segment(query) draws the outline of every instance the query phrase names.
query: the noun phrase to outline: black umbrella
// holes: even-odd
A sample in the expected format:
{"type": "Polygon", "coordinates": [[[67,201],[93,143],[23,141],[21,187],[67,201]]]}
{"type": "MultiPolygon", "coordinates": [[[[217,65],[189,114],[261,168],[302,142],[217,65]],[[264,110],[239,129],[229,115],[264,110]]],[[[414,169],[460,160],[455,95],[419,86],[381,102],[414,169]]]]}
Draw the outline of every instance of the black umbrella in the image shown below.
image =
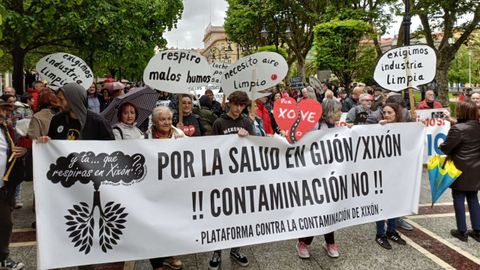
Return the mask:
{"type": "Polygon", "coordinates": [[[131,89],[127,94],[115,98],[101,114],[103,117],[113,125],[118,121],[117,116],[118,110],[122,103],[129,102],[135,105],[138,109],[138,113],[137,126],[141,125],[150,115],[160,95],[161,94],[147,86],[144,87],[131,89]]]}

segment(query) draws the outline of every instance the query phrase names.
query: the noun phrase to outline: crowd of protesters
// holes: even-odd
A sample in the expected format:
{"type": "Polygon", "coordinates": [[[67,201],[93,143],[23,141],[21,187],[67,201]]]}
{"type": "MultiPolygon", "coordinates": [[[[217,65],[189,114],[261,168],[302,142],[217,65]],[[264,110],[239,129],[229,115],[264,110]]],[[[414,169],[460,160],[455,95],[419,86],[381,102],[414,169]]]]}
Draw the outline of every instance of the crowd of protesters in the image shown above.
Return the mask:
{"type": "MultiPolygon", "coordinates": [[[[202,96],[176,95],[162,92],[158,102],[159,106],[153,109],[150,120],[145,123],[137,123],[139,112],[135,104],[127,101],[118,107],[116,123],[112,125],[99,114],[106,109],[113,99],[126,93],[129,87],[107,89],[95,84],[86,89],[75,83],[67,84],[54,92],[38,80],[29,91],[20,97],[12,87],[5,87],[0,98],[0,158],[0,174],[4,176],[0,196],[0,268],[13,269],[22,269],[24,265],[9,258],[8,244],[12,231],[12,207],[19,208],[23,207],[21,195],[21,181],[33,181],[31,148],[33,139],[46,144],[50,139],[61,140],[92,140],[173,139],[194,136],[213,136],[230,134],[262,136],[284,135],[285,131],[279,128],[273,115],[273,104],[277,100],[288,95],[300,101],[304,99],[314,99],[322,104],[323,116],[314,129],[334,128],[344,112],[349,127],[354,125],[381,124],[415,121],[416,117],[410,114],[403,96],[395,92],[388,93],[380,88],[354,84],[349,94],[343,87],[325,84],[319,89],[308,86],[299,91],[291,89],[287,91],[281,86],[272,89],[272,95],[251,101],[245,92],[235,91],[227,97],[216,99],[213,89],[207,89],[202,96]]],[[[457,229],[450,231],[453,236],[465,242],[469,236],[480,242],[480,208],[478,202],[477,192],[480,187],[480,126],[479,122],[480,106],[480,93],[472,93],[457,103],[456,120],[447,115],[447,119],[454,124],[441,148],[447,154],[451,155],[457,166],[465,172],[452,188],[457,224],[457,229]],[[467,230],[464,201],[466,197],[473,229],[467,230]]],[[[385,249],[392,249],[390,241],[402,245],[406,244],[397,231],[397,226],[412,231],[412,226],[399,217],[385,221],[377,221],[375,242],[385,249]]],[[[150,259],[153,269],[181,269],[184,264],[176,257],[150,259]]],[[[301,259],[310,259],[310,247],[314,236],[297,239],[296,252],[301,259]]],[[[341,256],[334,238],[334,231],[324,235],[325,242],[323,246],[328,256],[335,258],[341,256]]],[[[417,104],[417,109],[441,108],[442,104],[435,100],[434,90],[427,90],[424,100],[417,104]]],[[[249,266],[249,261],[239,248],[232,248],[229,253],[231,258],[241,266],[249,266]]],[[[218,269],[221,264],[221,250],[213,251],[209,264],[209,269],[218,269]]]]}

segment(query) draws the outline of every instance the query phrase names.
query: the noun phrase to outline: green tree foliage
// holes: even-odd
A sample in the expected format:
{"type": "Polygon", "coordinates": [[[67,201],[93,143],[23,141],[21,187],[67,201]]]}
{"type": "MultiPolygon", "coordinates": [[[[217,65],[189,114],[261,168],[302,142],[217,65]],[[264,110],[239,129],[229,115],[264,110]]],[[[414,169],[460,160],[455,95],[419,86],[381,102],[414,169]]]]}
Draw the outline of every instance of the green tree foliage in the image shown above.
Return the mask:
{"type": "Polygon", "coordinates": [[[73,9],[77,9],[82,5],[73,0],[59,1],[56,5],[52,5],[52,1],[43,0],[33,1],[21,1],[9,0],[3,2],[6,11],[3,32],[4,36],[0,41],[0,47],[12,56],[13,66],[13,76],[14,86],[20,94],[23,92],[23,70],[25,57],[28,52],[47,45],[59,44],[70,38],[70,34],[68,30],[74,22],[74,12],[65,12],[68,8],[73,9]]]}
{"type": "Polygon", "coordinates": [[[371,28],[371,32],[370,37],[373,41],[378,59],[383,54],[379,43],[380,37],[386,33],[387,29],[391,24],[394,17],[393,14],[398,13],[398,0],[351,0],[339,1],[333,0],[329,1],[329,5],[327,9],[327,20],[329,20],[337,18],[341,20],[352,19],[363,20],[369,24],[371,28]]]}
{"type": "Polygon", "coordinates": [[[259,0],[227,0],[229,6],[226,13],[227,16],[224,23],[224,28],[228,35],[229,39],[239,44],[244,50],[248,54],[255,52],[257,48],[263,44],[261,34],[263,23],[261,19],[262,15],[263,1],[259,0]]]}
{"type": "MultiPolygon", "coordinates": [[[[2,31],[4,18],[6,14],[6,12],[5,8],[1,3],[0,5],[0,41],[3,37],[3,33],[2,31]]],[[[2,49],[0,47],[0,57],[2,57],[4,53],[2,49]]]]}
{"type": "Polygon", "coordinates": [[[448,71],[452,62],[460,48],[462,44],[468,43],[473,31],[479,29],[480,23],[480,1],[464,0],[444,0],[440,1],[430,0],[410,0],[413,8],[413,13],[419,16],[422,24],[422,32],[426,40],[428,45],[435,49],[437,56],[437,70],[436,81],[438,85],[439,100],[446,106],[448,103],[448,71]],[[443,32],[441,36],[435,34],[435,32],[443,32]]]}
{"type": "Polygon", "coordinates": [[[357,54],[357,58],[356,62],[358,63],[359,69],[356,70],[354,74],[354,81],[362,82],[368,85],[372,85],[376,84],[373,78],[374,71],[377,61],[377,54],[375,45],[367,44],[361,44],[358,48],[357,54]]]}
{"type": "Polygon", "coordinates": [[[460,83],[469,83],[469,71],[471,71],[471,80],[474,85],[480,83],[480,78],[479,69],[480,63],[477,61],[480,57],[480,48],[475,46],[468,46],[462,45],[456,54],[455,59],[451,63],[448,73],[449,82],[460,83]],[[471,61],[471,70],[469,70],[469,61],[471,61]],[[469,57],[469,53],[471,54],[469,57]]]}
{"type": "Polygon", "coordinates": [[[316,24],[320,22],[328,1],[324,0],[296,1],[298,0],[228,0],[229,6],[225,23],[225,28],[228,35],[231,40],[238,43],[249,52],[255,51],[259,46],[275,44],[276,46],[286,48],[290,56],[288,60],[289,65],[296,61],[300,76],[303,76],[304,72],[305,58],[313,43],[313,29],[316,24]],[[269,37],[263,38],[261,34],[262,29],[268,30],[269,37]]]}
{"type": "Polygon", "coordinates": [[[25,60],[28,54],[45,54],[60,51],[75,53],[84,58],[97,72],[96,62],[100,68],[109,69],[122,69],[126,72],[131,69],[138,73],[139,66],[144,67],[148,57],[152,55],[155,46],[165,46],[165,41],[162,36],[164,30],[171,29],[180,17],[183,9],[182,0],[120,0],[116,1],[100,0],[5,0],[4,4],[6,11],[4,34],[4,38],[0,40],[0,47],[12,57],[14,86],[20,94],[23,90],[23,73],[25,60]]]}
{"type": "Polygon", "coordinates": [[[347,88],[356,76],[361,74],[361,71],[372,68],[368,62],[369,50],[360,46],[365,46],[360,44],[360,40],[371,34],[371,29],[369,24],[363,21],[350,19],[346,20],[340,20],[336,19],[329,22],[320,24],[315,27],[315,41],[316,59],[317,67],[321,69],[326,68],[330,69],[337,77],[341,83],[347,88]]]}
{"type": "Polygon", "coordinates": [[[282,48],[277,48],[273,45],[266,45],[268,46],[263,46],[258,48],[256,52],[276,52],[282,56],[287,62],[288,59],[288,53],[286,49],[282,48]]]}
{"type": "Polygon", "coordinates": [[[166,41],[162,36],[164,31],[172,29],[179,18],[184,7],[180,0],[158,0],[152,1],[138,0],[136,1],[122,1],[116,5],[112,5],[107,1],[102,5],[96,4],[89,12],[88,18],[83,21],[82,30],[82,35],[74,40],[76,47],[80,48],[79,53],[89,63],[96,73],[100,75],[109,73],[113,76],[127,78],[133,80],[140,80],[143,76],[143,71],[149,60],[153,56],[155,47],[162,48],[166,47],[166,41]]]}

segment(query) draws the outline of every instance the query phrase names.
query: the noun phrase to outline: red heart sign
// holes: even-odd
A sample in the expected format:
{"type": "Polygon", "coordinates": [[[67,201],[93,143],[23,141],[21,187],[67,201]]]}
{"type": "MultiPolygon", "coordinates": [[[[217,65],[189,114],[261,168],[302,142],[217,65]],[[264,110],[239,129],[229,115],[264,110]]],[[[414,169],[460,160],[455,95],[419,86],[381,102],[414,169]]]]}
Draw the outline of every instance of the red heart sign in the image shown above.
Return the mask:
{"type": "Polygon", "coordinates": [[[195,126],[193,125],[184,125],[183,130],[185,134],[185,135],[190,137],[194,135],[196,131],[195,126]]]}
{"type": "Polygon", "coordinates": [[[285,97],[278,100],[274,103],[274,117],[280,129],[287,131],[286,137],[290,143],[294,143],[301,139],[301,138],[317,124],[322,115],[322,107],[320,103],[312,99],[303,99],[297,104],[294,98],[289,97],[285,97]]]}

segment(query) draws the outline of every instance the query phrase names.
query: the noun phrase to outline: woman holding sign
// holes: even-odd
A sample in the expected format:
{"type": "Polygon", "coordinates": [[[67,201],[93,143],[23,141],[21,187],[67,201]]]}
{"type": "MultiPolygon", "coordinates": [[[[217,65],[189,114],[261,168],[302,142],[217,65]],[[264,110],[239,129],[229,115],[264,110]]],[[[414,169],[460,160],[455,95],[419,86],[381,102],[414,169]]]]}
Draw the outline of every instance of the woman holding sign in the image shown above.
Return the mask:
{"type": "Polygon", "coordinates": [[[195,136],[201,136],[205,135],[206,130],[201,123],[200,117],[192,112],[193,102],[191,95],[184,94],[179,97],[179,106],[183,113],[183,119],[176,124],[176,127],[183,131],[186,135],[190,137],[195,136]]]}
{"type": "MultiPolygon", "coordinates": [[[[153,126],[147,132],[145,137],[149,139],[173,139],[186,136],[180,129],[176,128],[172,125],[173,112],[167,107],[159,106],[154,109],[152,113],[152,118],[153,126]]],[[[151,258],[150,262],[154,270],[164,270],[163,265],[167,266],[172,269],[181,269],[183,266],[182,262],[176,257],[169,257],[167,258],[161,257],[157,258],[151,258]]]]}
{"type": "MultiPolygon", "coordinates": [[[[381,220],[376,222],[376,236],[375,241],[382,247],[388,250],[392,249],[389,240],[401,245],[406,245],[406,241],[403,239],[401,237],[396,230],[397,226],[397,218],[392,218],[387,220],[387,229],[385,233],[385,220],[381,220]]],[[[385,124],[392,123],[404,122],[403,119],[401,107],[397,104],[393,103],[386,103],[383,108],[383,119],[378,122],[383,125],[385,124]]]]}
{"type": "Polygon", "coordinates": [[[133,104],[129,102],[126,102],[121,104],[117,114],[118,121],[112,128],[112,130],[116,140],[131,139],[141,139],[145,136],[140,129],[136,127],[136,122],[138,118],[138,111],[137,107],[133,104]]]}
{"type": "MultiPolygon", "coordinates": [[[[335,127],[335,123],[339,121],[341,117],[342,113],[342,106],[341,102],[335,99],[324,99],[322,103],[323,114],[318,126],[318,129],[322,129],[331,128],[335,127]]],[[[309,247],[315,237],[311,236],[298,239],[296,247],[298,255],[301,259],[306,259],[310,258],[309,247]]],[[[324,235],[325,241],[325,245],[323,246],[327,253],[329,257],[334,258],[339,257],[338,247],[335,242],[334,237],[334,232],[331,232],[324,235]]]]}

